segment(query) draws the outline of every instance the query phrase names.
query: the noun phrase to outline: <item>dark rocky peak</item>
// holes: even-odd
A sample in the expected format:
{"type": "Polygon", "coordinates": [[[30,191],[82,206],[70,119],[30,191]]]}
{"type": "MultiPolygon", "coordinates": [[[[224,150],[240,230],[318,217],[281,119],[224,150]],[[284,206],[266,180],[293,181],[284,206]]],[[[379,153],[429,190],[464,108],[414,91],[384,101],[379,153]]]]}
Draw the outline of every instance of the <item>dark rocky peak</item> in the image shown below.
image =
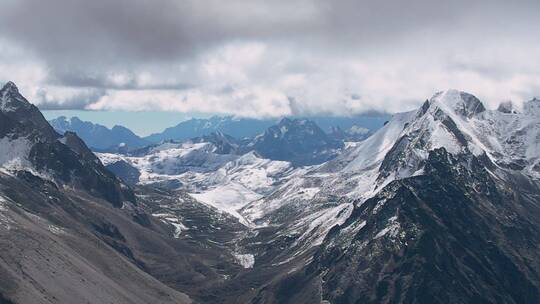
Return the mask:
{"type": "Polygon", "coordinates": [[[526,213],[538,214],[538,207],[534,204],[520,202],[519,192],[506,185],[500,187],[495,184],[504,182],[492,177],[484,168],[481,161],[472,155],[452,155],[444,149],[435,149],[428,154],[425,174],[394,181],[385,186],[378,194],[355,207],[351,215],[344,224],[335,226],[329,233],[310,264],[295,277],[284,283],[281,290],[285,289],[285,284],[304,282],[314,277],[321,280],[322,298],[334,303],[406,303],[413,299],[419,299],[419,303],[475,303],[479,302],[538,303],[540,297],[537,270],[539,266],[537,259],[538,247],[533,245],[539,241],[538,217],[534,218],[526,213]]]}
{"type": "Polygon", "coordinates": [[[459,113],[470,118],[471,117],[486,110],[485,106],[483,104],[478,98],[471,94],[463,92],[460,92],[460,95],[463,101],[463,103],[460,108],[457,109],[459,113]]]}
{"type": "Polygon", "coordinates": [[[50,126],[37,107],[33,105],[20,94],[18,89],[13,82],[8,82],[0,91],[0,137],[9,136],[12,138],[25,137],[32,141],[55,141],[58,135],[51,126],[50,126]]]}
{"type": "Polygon", "coordinates": [[[20,93],[17,87],[13,82],[9,81],[3,86],[3,87],[0,91],[0,92],[5,93],[3,92],[8,92],[16,94],[20,93]]]}
{"type": "Polygon", "coordinates": [[[13,112],[17,111],[21,109],[29,109],[32,105],[20,94],[16,85],[12,82],[7,82],[0,91],[0,110],[3,112],[13,112]]]}
{"type": "Polygon", "coordinates": [[[58,183],[69,185],[74,189],[84,190],[94,196],[102,198],[106,200],[116,207],[122,207],[126,201],[136,204],[135,197],[131,189],[124,185],[110,172],[105,168],[99,160],[76,134],[72,132],[66,132],[64,136],[53,142],[39,142],[33,145],[28,158],[32,165],[34,170],[40,172],[44,172],[58,183]]]}

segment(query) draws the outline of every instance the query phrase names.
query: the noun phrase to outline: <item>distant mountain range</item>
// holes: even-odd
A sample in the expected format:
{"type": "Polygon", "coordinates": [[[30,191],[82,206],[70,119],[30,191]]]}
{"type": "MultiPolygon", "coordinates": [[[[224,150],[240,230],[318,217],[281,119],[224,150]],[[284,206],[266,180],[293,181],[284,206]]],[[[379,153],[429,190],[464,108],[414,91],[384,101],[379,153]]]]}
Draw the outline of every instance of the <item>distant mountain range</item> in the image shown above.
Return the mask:
{"type": "Polygon", "coordinates": [[[233,149],[239,152],[255,151],[264,157],[274,160],[283,160],[292,162],[295,166],[317,164],[333,158],[342,147],[346,141],[358,141],[363,140],[383,125],[390,116],[382,115],[373,116],[343,117],[315,117],[311,119],[289,118],[266,120],[215,116],[207,119],[190,119],[160,133],[141,138],[128,129],[122,126],[115,126],[111,129],[104,126],[87,121],[83,121],[76,117],[69,118],[61,117],[48,121],[60,135],[67,131],[76,133],[94,152],[108,152],[133,153],[148,146],[148,148],[167,141],[180,142],[189,140],[193,142],[211,142],[221,149],[219,153],[229,152],[233,149]]]}
{"type": "Polygon", "coordinates": [[[252,137],[261,133],[267,128],[277,122],[277,119],[267,120],[262,120],[246,118],[236,118],[232,116],[215,116],[203,119],[195,118],[181,122],[175,126],[166,129],[160,133],[153,134],[144,138],[146,140],[153,143],[157,143],[169,140],[185,140],[197,137],[205,136],[218,131],[229,135],[239,139],[246,137],[252,137]]]}
{"type": "Polygon", "coordinates": [[[83,121],[76,117],[66,118],[64,115],[55,119],[48,121],[51,125],[58,133],[63,134],[67,131],[74,132],[92,149],[98,151],[112,151],[133,149],[140,148],[151,143],[141,138],[125,127],[117,125],[110,129],[102,125],[93,123],[88,121],[83,121]]]}
{"type": "MultiPolygon", "coordinates": [[[[184,140],[202,136],[218,131],[229,135],[239,139],[253,137],[262,133],[270,127],[278,123],[281,119],[262,119],[238,118],[231,116],[214,116],[207,119],[192,119],[182,122],[175,126],[167,129],[160,133],[153,134],[144,138],[146,140],[150,142],[157,143],[167,140],[184,140]]],[[[384,114],[373,114],[348,117],[309,117],[309,120],[313,121],[325,132],[330,133],[334,128],[338,127],[344,130],[369,130],[364,135],[371,133],[381,127],[390,117],[390,115],[384,114]]]]}

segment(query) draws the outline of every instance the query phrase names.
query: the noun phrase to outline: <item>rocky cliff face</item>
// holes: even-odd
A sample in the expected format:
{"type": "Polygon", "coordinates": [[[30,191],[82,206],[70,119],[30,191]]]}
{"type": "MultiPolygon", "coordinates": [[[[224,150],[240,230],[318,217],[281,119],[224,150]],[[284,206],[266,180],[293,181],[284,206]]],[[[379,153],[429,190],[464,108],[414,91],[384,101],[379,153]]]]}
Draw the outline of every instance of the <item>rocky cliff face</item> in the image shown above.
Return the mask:
{"type": "Polygon", "coordinates": [[[103,167],[100,161],[74,133],[68,132],[61,136],[48,124],[37,108],[28,102],[19,92],[16,86],[12,83],[8,83],[0,91],[0,121],[1,127],[0,134],[3,144],[2,148],[3,156],[2,164],[5,169],[13,171],[27,171],[56,183],[85,189],[93,194],[104,198],[116,207],[121,207],[124,202],[135,203],[135,198],[131,190],[120,182],[116,177],[103,167]]]}

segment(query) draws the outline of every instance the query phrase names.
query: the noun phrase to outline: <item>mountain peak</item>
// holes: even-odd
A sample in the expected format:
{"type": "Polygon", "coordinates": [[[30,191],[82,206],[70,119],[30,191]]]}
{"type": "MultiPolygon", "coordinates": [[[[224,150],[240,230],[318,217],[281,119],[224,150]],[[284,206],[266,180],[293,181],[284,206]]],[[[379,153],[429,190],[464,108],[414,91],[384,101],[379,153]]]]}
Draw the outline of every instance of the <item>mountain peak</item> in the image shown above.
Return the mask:
{"type": "Polygon", "coordinates": [[[3,93],[4,92],[8,92],[19,93],[19,91],[16,85],[12,81],[8,81],[2,88],[0,91],[3,93]]]}
{"type": "Polygon", "coordinates": [[[440,109],[444,110],[448,110],[461,116],[469,118],[473,116],[486,110],[485,106],[483,104],[478,98],[471,94],[461,91],[453,89],[448,90],[436,93],[429,101],[430,106],[435,105],[440,109]]]}
{"type": "Polygon", "coordinates": [[[13,112],[21,108],[29,108],[30,104],[19,92],[18,88],[13,82],[9,81],[0,90],[0,111],[5,112],[13,112]]]}

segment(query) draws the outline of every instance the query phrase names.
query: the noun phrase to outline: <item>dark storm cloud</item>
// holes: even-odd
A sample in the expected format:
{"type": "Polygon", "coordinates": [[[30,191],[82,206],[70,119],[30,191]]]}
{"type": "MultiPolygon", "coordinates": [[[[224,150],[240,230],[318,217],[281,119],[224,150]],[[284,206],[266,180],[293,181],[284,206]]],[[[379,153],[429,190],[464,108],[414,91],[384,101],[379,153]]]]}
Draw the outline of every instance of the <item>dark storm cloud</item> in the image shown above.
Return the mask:
{"type": "Polygon", "coordinates": [[[58,63],[84,60],[90,64],[116,64],[112,60],[123,61],[159,61],[176,59],[195,54],[206,47],[220,43],[225,39],[254,35],[266,35],[271,32],[300,24],[311,20],[282,18],[271,15],[285,12],[280,7],[289,6],[279,1],[274,5],[267,5],[262,2],[218,1],[187,1],[165,0],[161,1],[127,0],[75,0],[71,1],[59,0],[42,1],[38,0],[11,0],[0,12],[1,32],[14,40],[22,42],[47,58],[58,63]]]}
{"type": "MultiPolygon", "coordinates": [[[[504,4],[508,1],[432,1],[426,0],[394,1],[244,1],[194,0],[190,1],[164,0],[69,0],[7,0],[0,12],[0,33],[22,43],[56,64],[69,63],[106,65],[129,62],[167,61],[194,55],[208,47],[234,39],[275,39],[285,43],[297,38],[305,42],[338,42],[342,45],[390,42],[395,38],[414,31],[431,31],[439,29],[450,29],[468,18],[478,19],[478,23],[490,21],[487,25],[493,26],[503,18],[511,25],[514,18],[534,16],[538,11],[540,1],[521,1],[504,4]]],[[[325,45],[330,49],[337,45],[325,45]]]]}
{"type": "Polygon", "coordinates": [[[121,76],[122,78],[120,82],[114,82],[114,75],[108,75],[104,73],[100,73],[88,74],[85,70],[78,71],[71,70],[69,71],[64,71],[51,73],[49,80],[50,84],[61,85],[76,88],[112,89],[119,90],[184,90],[196,87],[192,84],[175,81],[164,82],[153,84],[144,84],[139,81],[134,73],[123,73],[121,76]]]}

